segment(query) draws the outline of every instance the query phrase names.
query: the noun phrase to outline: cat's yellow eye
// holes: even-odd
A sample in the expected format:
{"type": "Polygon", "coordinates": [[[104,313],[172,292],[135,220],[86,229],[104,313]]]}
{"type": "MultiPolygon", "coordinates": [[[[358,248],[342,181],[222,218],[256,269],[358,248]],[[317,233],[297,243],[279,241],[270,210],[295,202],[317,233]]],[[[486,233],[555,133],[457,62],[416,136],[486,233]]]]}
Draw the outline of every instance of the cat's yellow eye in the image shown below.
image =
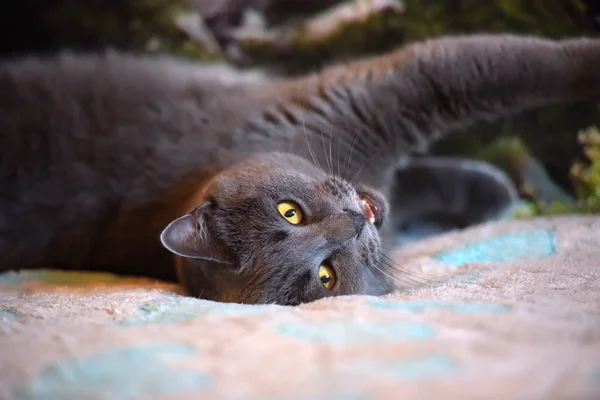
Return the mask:
{"type": "Polygon", "coordinates": [[[294,202],[290,201],[284,201],[278,204],[277,208],[281,216],[285,218],[289,223],[296,225],[302,222],[303,218],[302,210],[299,205],[294,202]]]}
{"type": "Polygon", "coordinates": [[[324,264],[319,267],[319,277],[320,281],[324,287],[330,290],[334,287],[337,279],[335,272],[332,267],[324,264]]]}

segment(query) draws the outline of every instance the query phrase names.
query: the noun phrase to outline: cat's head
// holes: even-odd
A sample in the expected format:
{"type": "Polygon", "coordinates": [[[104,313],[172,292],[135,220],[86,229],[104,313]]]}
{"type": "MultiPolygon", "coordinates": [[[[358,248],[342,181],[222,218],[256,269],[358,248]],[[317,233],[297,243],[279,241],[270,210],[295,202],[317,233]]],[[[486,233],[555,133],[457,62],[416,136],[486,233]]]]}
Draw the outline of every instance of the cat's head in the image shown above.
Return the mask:
{"type": "Polygon", "coordinates": [[[328,175],[304,159],[286,154],[272,154],[247,160],[231,167],[216,176],[204,189],[189,213],[173,221],[162,233],[161,241],[168,250],[179,256],[179,274],[193,294],[207,299],[245,303],[272,303],[294,305],[333,295],[366,294],[378,295],[389,292],[391,288],[388,273],[382,270],[382,251],[379,230],[386,217],[388,206],[382,194],[366,187],[354,186],[338,177],[328,175]]]}

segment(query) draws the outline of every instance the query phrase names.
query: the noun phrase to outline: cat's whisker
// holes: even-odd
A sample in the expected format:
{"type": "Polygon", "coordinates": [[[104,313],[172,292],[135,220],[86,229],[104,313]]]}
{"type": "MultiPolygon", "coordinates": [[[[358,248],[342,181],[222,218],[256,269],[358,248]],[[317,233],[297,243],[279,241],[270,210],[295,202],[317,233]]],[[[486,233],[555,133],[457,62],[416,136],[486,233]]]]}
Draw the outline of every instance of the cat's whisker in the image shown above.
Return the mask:
{"type": "Polygon", "coordinates": [[[342,146],[338,145],[336,146],[337,150],[337,175],[340,179],[344,179],[343,178],[341,174],[340,155],[340,150],[342,146]]]}
{"type": "MultiPolygon", "coordinates": [[[[337,161],[335,171],[334,179],[338,180],[339,181],[344,181],[344,176],[343,178],[342,173],[340,159],[340,152],[342,147],[341,143],[338,142],[335,147],[336,147],[337,151],[337,161]]],[[[336,142],[337,142],[337,138],[335,138],[336,142]]],[[[333,139],[333,136],[330,138],[333,139]]]]}
{"type": "Polygon", "coordinates": [[[329,139],[329,156],[331,163],[331,174],[334,178],[335,179],[334,169],[333,166],[332,147],[332,142],[333,122],[333,116],[330,120],[329,139]]]}
{"type": "Polygon", "coordinates": [[[366,149],[362,149],[361,157],[365,160],[360,166],[356,172],[352,175],[349,181],[352,185],[356,185],[358,181],[357,180],[360,175],[363,171],[365,167],[368,167],[371,162],[377,159],[377,153],[381,151],[381,148],[373,154],[364,155],[365,150],[368,154],[368,152],[373,149],[367,148],[370,142],[362,143],[364,148],[366,149]]]}
{"type": "Polygon", "coordinates": [[[381,268],[375,264],[373,264],[373,267],[380,273],[390,279],[394,282],[403,285],[410,285],[414,283],[412,282],[408,282],[392,275],[386,272],[381,268]]]}
{"type": "Polygon", "coordinates": [[[407,275],[412,275],[418,278],[418,276],[414,273],[404,269],[401,269],[397,263],[391,257],[384,253],[383,252],[381,256],[382,256],[388,265],[394,267],[395,269],[399,269],[400,272],[407,275]]]}
{"type": "Polygon", "coordinates": [[[330,162],[327,156],[327,152],[325,143],[324,138],[324,133],[322,127],[320,130],[321,141],[322,143],[322,148],[326,163],[330,175],[332,175],[332,168],[330,164],[330,162]]]}
{"type": "Polygon", "coordinates": [[[413,284],[424,285],[428,283],[428,279],[421,277],[403,269],[397,265],[393,265],[386,262],[382,262],[386,267],[392,269],[395,275],[401,276],[404,281],[402,282],[413,284]]]}
{"type": "Polygon", "coordinates": [[[389,253],[393,252],[400,246],[395,246],[391,248],[386,246],[381,246],[381,248],[385,251],[389,253]]]}
{"type": "Polygon", "coordinates": [[[367,158],[366,159],[366,160],[360,167],[356,172],[349,180],[350,183],[354,186],[355,186],[357,182],[356,180],[365,167],[371,162],[371,159],[367,158]]]}
{"type": "Polygon", "coordinates": [[[302,121],[305,138],[308,150],[311,157],[315,166],[317,166],[320,171],[322,171],[322,168],[315,155],[313,151],[309,141],[305,123],[304,118],[302,121]]]}
{"type": "Polygon", "coordinates": [[[340,157],[340,146],[337,146],[337,174],[340,178],[341,176],[340,157]]]}
{"type": "Polygon", "coordinates": [[[381,260],[385,266],[392,269],[399,274],[410,279],[414,283],[421,285],[427,285],[433,283],[433,280],[422,277],[413,272],[407,270],[400,267],[395,261],[385,254],[382,254],[383,260],[381,260]]]}
{"type": "Polygon", "coordinates": [[[345,163],[345,169],[348,169],[350,165],[350,162],[358,134],[358,128],[355,128],[354,131],[352,140],[348,155],[347,155],[345,163]]]}
{"type": "Polygon", "coordinates": [[[395,282],[405,285],[416,286],[425,286],[433,282],[432,281],[415,275],[407,271],[396,265],[389,264],[389,263],[382,260],[382,264],[386,267],[393,271],[393,275],[386,272],[380,267],[376,265],[375,266],[380,272],[391,279],[395,282]]]}

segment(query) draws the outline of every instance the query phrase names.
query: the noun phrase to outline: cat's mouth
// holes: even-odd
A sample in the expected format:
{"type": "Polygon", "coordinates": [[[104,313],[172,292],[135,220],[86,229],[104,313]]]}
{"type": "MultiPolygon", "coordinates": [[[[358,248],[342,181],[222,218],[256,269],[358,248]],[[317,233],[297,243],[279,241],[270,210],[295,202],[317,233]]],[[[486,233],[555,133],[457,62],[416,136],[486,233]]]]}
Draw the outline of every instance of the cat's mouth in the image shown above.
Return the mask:
{"type": "Polygon", "coordinates": [[[375,226],[379,226],[381,222],[381,214],[380,209],[377,205],[374,199],[370,196],[366,194],[362,193],[360,196],[361,205],[363,206],[364,210],[364,216],[367,221],[375,226]]]}

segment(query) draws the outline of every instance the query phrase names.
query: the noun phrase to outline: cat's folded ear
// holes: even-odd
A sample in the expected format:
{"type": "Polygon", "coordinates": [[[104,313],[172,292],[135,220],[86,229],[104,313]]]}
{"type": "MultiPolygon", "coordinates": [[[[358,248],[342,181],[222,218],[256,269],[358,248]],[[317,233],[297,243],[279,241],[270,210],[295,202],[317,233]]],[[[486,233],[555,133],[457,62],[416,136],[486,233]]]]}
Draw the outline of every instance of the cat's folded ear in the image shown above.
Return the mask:
{"type": "Polygon", "coordinates": [[[208,203],[195,208],[187,214],[174,220],[165,228],[161,234],[160,239],[164,247],[173,253],[182,257],[197,259],[201,259],[230,264],[233,262],[223,241],[218,238],[212,216],[211,205],[208,203]]]}

